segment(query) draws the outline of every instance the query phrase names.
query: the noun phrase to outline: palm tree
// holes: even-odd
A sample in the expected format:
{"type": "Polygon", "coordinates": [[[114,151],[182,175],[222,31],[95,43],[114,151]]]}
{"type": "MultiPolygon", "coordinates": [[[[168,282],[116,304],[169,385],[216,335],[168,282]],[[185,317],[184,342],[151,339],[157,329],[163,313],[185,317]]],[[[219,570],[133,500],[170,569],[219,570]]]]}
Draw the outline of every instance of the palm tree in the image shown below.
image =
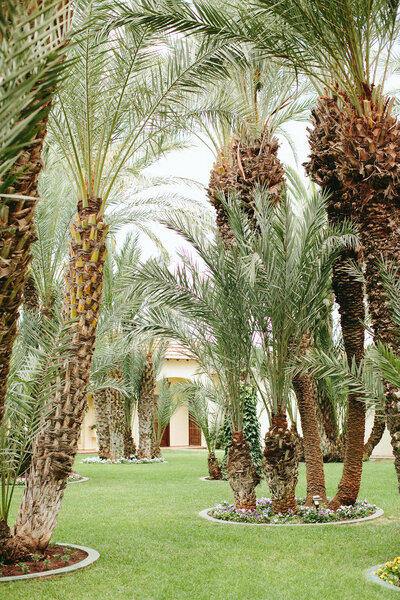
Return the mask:
{"type": "Polygon", "coordinates": [[[30,247],[35,238],[33,215],[38,198],[37,181],[42,164],[41,153],[47,125],[48,114],[57,81],[63,70],[62,57],[65,38],[69,25],[72,2],[69,0],[42,2],[4,0],[0,13],[0,34],[2,41],[0,56],[0,70],[2,74],[0,89],[0,99],[2,127],[0,137],[0,193],[2,197],[0,213],[1,228],[0,241],[0,421],[2,421],[12,349],[17,333],[17,324],[23,289],[29,275],[28,269],[31,258],[30,247]]]}
{"type": "MultiPolygon", "coordinates": [[[[339,3],[334,0],[256,0],[249,9],[236,4],[223,11],[202,2],[187,3],[166,1],[162,3],[151,0],[146,2],[147,15],[126,11],[117,22],[129,22],[133,20],[167,30],[205,33],[232,43],[252,43],[269,56],[278,56],[309,76],[319,90],[320,100],[312,116],[314,128],[310,133],[311,159],[307,169],[315,181],[332,194],[328,212],[333,223],[341,222],[346,218],[355,218],[359,225],[361,246],[366,263],[367,297],[376,340],[396,348],[398,340],[377,266],[380,255],[393,264],[399,261],[397,238],[399,216],[397,202],[400,149],[398,139],[398,122],[393,113],[393,101],[385,91],[389,71],[388,66],[400,31],[399,2],[383,0],[347,0],[339,3]]],[[[349,364],[355,359],[360,364],[364,349],[364,332],[361,324],[364,320],[363,291],[360,282],[349,276],[344,263],[349,259],[358,260],[358,254],[353,251],[341,256],[335,270],[334,287],[340,307],[343,337],[349,364]]],[[[365,423],[365,404],[356,397],[349,397],[348,423],[343,474],[336,497],[332,500],[332,507],[355,501],[361,478],[365,423]]],[[[385,411],[395,457],[395,464],[400,486],[400,419],[396,398],[396,389],[387,384],[385,411]]]]}
{"type": "Polygon", "coordinates": [[[143,316],[143,329],[151,331],[153,335],[176,339],[198,359],[200,372],[214,372],[224,395],[226,410],[234,434],[228,460],[228,478],[233,491],[237,508],[256,508],[255,488],[260,479],[252,462],[249,445],[243,434],[243,397],[241,393],[241,382],[249,379],[253,348],[252,339],[254,325],[251,316],[247,280],[236,247],[225,248],[221,239],[206,237],[203,230],[184,215],[168,221],[168,226],[181,235],[192,245],[198,255],[198,259],[188,256],[182,257],[183,264],[177,267],[174,273],[156,261],[148,261],[139,275],[140,287],[149,296],[149,309],[143,316]]]}
{"type": "MultiPolygon", "coordinates": [[[[296,214],[301,208],[294,209],[292,200],[285,196],[281,204],[275,208],[265,207],[255,194],[257,227],[261,231],[250,236],[239,215],[234,215],[232,230],[245,256],[250,254],[254,295],[251,299],[254,319],[258,326],[259,342],[262,348],[259,352],[259,371],[266,383],[259,388],[268,412],[271,416],[270,428],[265,438],[263,471],[270,488],[275,513],[290,509],[296,511],[295,496],[298,459],[295,434],[288,429],[286,411],[289,402],[292,379],[301,389],[297,399],[300,412],[314,410],[313,392],[302,381],[299,360],[303,360],[306,353],[305,343],[313,333],[320,317],[325,298],[325,290],[330,278],[331,267],[341,245],[353,243],[353,235],[343,237],[344,230],[332,230],[327,225],[325,215],[325,200],[315,193],[302,209],[300,217],[296,214]]],[[[306,427],[303,431],[305,451],[310,455],[307,464],[307,493],[309,503],[317,483],[324,492],[324,479],[323,470],[317,475],[310,470],[321,463],[319,459],[312,461],[312,454],[320,455],[320,447],[315,444],[319,432],[306,427]]]]}
{"type": "Polygon", "coordinates": [[[5,406],[5,418],[0,428],[0,561],[13,562],[30,556],[30,551],[22,545],[10,532],[9,521],[11,504],[17,478],[21,473],[22,466],[29,462],[35,437],[41,432],[51,411],[51,402],[55,392],[60,390],[60,383],[57,378],[59,360],[67,359],[72,335],[70,326],[62,321],[59,313],[51,319],[28,312],[19,325],[20,332],[14,347],[5,406]]]}
{"type": "MultiPolygon", "coordinates": [[[[191,382],[184,382],[175,384],[176,391],[187,403],[189,413],[196,424],[201,430],[207,446],[208,454],[208,467],[209,479],[214,480],[219,480],[222,478],[221,467],[215,453],[218,440],[224,424],[223,414],[226,400],[219,381],[211,375],[205,380],[201,379],[191,382]]],[[[232,438],[232,432],[230,432],[229,443],[232,438]]]]}
{"type": "Polygon", "coordinates": [[[157,44],[159,40],[145,28],[122,28],[109,38],[94,31],[97,2],[91,1],[75,12],[76,26],[87,25],[86,29],[76,36],[74,46],[68,51],[73,63],[68,71],[68,82],[58,90],[50,124],[51,139],[69,175],[77,203],[77,211],[70,228],[69,261],[65,277],[66,286],[63,307],[64,318],[75,320],[75,331],[70,359],[62,368],[63,391],[54,403],[54,410],[38,440],[29,476],[31,484],[26,486],[23,503],[15,527],[16,536],[34,550],[46,549],[55,526],[67,479],[73,464],[86,398],[103,290],[103,271],[107,252],[106,243],[109,226],[106,221],[105,209],[113,193],[118,193],[118,186],[129,173],[132,156],[144,166],[175,145],[173,141],[178,126],[183,120],[187,93],[200,86],[205,64],[218,54],[215,47],[200,47],[196,53],[185,51],[184,42],[176,42],[179,48],[162,52],[157,44]]]}

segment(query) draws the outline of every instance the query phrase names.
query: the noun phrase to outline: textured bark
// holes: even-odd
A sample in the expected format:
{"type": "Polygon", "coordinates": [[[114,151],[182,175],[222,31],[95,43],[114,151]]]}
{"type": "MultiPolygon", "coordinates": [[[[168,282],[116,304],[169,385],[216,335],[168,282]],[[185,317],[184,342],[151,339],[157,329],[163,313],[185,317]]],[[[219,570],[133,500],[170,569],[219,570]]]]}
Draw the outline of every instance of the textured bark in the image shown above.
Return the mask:
{"type": "MultiPolygon", "coordinates": [[[[313,495],[320,496],[325,503],[327,503],[323,459],[315,407],[316,386],[313,377],[306,372],[299,372],[293,379],[293,386],[296,394],[297,404],[299,410],[303,435],[305,461],[306,465],[307,492],[306,499],[306,505],[312,506],[313,495]]],[[[301,346],[300,351],[303,355],[310,349],[312,344],[311,339],[308,335],[304,335],[301,346]]]]}
{"type": "Polygon", "coordinates": [[[136,446],[133,438],[132,429],[126,425],[125,424],[124,437],[124,457],[128,458],[132,457],[136,455],[136,446]]]}
{"type": "MultiPolygon", "coordinates": [[[[350,108],[344,112],[339,133],[339,141],[342,145],[342,152],[339,157],[339,173],[346,187],[349,200],[357,199],[357,218],[366,265],[365,276],[369,310],[374,331],[374,340],[389,346],[395,353],[400,354],[400,340],[398,328],[392,319],[391,306],[384,288],[378,262],[383,259],[394,266],[400,265],[400,201],[400,124],[395,117],[391,115],[391,104],[386,101],[379,104],[372,101],[373,89],[364,88],[364,114],[360,115],[350,108]]],[[[385,410],[387,426],[389,430],[395,459],[395,465],[400,489],[400,406],[397,389],[387,382],[385,388],[385,410]]]]}
{"type": "Polygon", "coordinates": [[[317,418],[320,434],[321,446],[324,462],[343,462],[344,456],[344,442],[342,433],[339,433],[334,409],[332,402],[324,388],[324,382],[319,382],[323,385],[317,385],[317,394],[315,398],[315,405],[317,418]]]}
{"type": "Polygon", "coordinates": [[[111,455],[110,448],[110,430],[109,426],[110,408],[106,390],[101,389],[93,395],[93,402],[95,411],[98,452],[100,458],[105,459],[109,459],[111,455]]]}
{"type": "Polygon", "coordinates": [[[299,460],[295,434],[288,430],[286,415],[281,413],[272,416],[272,420],[270,428],[266,434],[265,438],[264,459],[262,465],[264,475],[270,490],[274,514],[283,513],[291,509],[295,514],[297,511],[296,505],[295,490],[298,479],[298,464],[299,460]]]}
{"type": "Polygon", "coordinates": [[[219,463],[218,458],[216,457],[214,452],[210,452],[208,456],[208,468],[209,478],[215,480],[221,480],[222,478],[221,469],[219,463]]]}
{"type": "MultiPolygon", "coordinates": [[[[123,395],[117,390],[111,387],[106,389],[106,395],[109,408],[109,421],[110,443],[110,459],[115,460],[124,457],[125,445],[126,417],[125,419],[125,404],[123,395]]],[[[118,368],[113,372],[108,375],[117,380],[122,380],[122,375],[121,370],[118,368]]]]}
{"type": "Polygon", "coordinates": [[[385,420],[382,415],[375,411],[374,420],[373,426],[369,437],[364,447],[364,456],[370,457],[374,449],[381,440],[385,430],[386,426],[385,420]]]}
{"type": "Polygon", "coordinates": [[[12,535],[9,527],[5,520],[0,519],[0,561],[4,564],[10,564],[30,558],[31,554],[30,550],[24,546],[12,535]]]}
{"type": "MultiPolygon", "coordinates": [[[[330,194],[328,205],[328,219],[333,224],[342,224],[345,219],[350,219],[356,215],[355,198],[348,196],[343,178],[339,174],[337,153],[338,133],[342,119],[342,112],[338,105],[338,99],[321,98],[317,107],[312,113],[313,130],[309,132],[311,151],[310,162],[305,165],[307,171],[323,190],[330,194]]],[[[333,267],[332,285],[339,308],[344,346],[349,363],[355,360],[358,365],[364,354],[364,331],[365,313],[363,284],[347,273],[346,266],[349,261],[360,263],[359,251],[353,249],[344,249],[333,267]]],[[[346,442],[343,472],[336,496],[329,504],[333,509],[341,504],[353,504],[357,498],[361,481],[365,425],[365,406],[362,400],[349,393],[348,402],[348,417],[346,435],[346,442]]]]}
{"type": "Polygon", "coordinates": [[[96,331],[103,286],[103,271],[106,253],[105,241],[108,228],[99,214],[101,199],[90,199],[88,208],[84,208],[79,204],[75,220],[71,225],[69,262],[66,274],[66,290],[63,307],[63,313],[66,320],[74,319],[69,361],[59,369],[62,382],[61,392],[54,400],[52,410],[45,427],[34,443],[31,467],[26,480],[23,498],[14,529],[14,534],[19,542],[36,552],[44,550],[48,545],[55,527],[68,477],[72,469],[86,405],[86,396],[96,335],[96,331]]]}
{"type": "Polygon", "coordinates": [[[230,191],[240,194],[240,200],[250,216],[254,216],[253,194],[257,186],[268,190],[271,203],[277,204],[280,200],[282,187],[284,180],[284,171],[283,166],[277,156],[279,145],[275,137],[270,139],[267,129],[263,137],[252,142],[246,140],[242,141],[234,138],[228,148],[222,150],[211,172],[209,186],[207,191],[209,199],[217,213],[216,220],[218,229],[226,246],[232,242],[232,237],[226,212],[220,197],[221,192],[227,196],[230,191]]]}
{"type": "Polygon", "coordinates": [[[143,371],[141,386],[138,403],[139,442],[138,449],[138,458],[151,458],[152,454],[153,435],[154,415],[155,384],[154,377],[154,368],[150,351],[147,355],[143,371]]]}
{"type": "Polygon", "coordinates": [[[37,133],[31,145],[22,151],[12,171],[21,173],[18,178],[7,190],[7,194],[12,194],[32,197],[25,200],[8,198],[2,200],[0,208],[0,424],[3,418],[8,376],[13,345],[17,334],[17,324],[24,287],[29,277],[29,265],[32,258],[31,245],[36,239],[34,220],[34,213],[38,198],[38,177],[43,165],[41,158],[44,140],[47,130],[48,113],[51,103],[49,99],[43,107],[43,120],[39,123],[37,133]]]}
{"type": "Polygon", "coordinates": [[[33,277],[30,274],[24,286],[23,293],[23,305],[24,311],[28,311],[32,313],[38,313],[40,308],[40,301],[39,297],[33,277]]]}
{"type": "Polygon", "coordinates": [[[255,488],[260,481],[260,477],[257,472],[251,458],[250,447],[244,436],[243,431],[234,431],[232,435],[232,443],[228,452],[227,467],[228,480],[234,494],[235,507],[238,509],[256,509],[256,495],[255,488]]]}

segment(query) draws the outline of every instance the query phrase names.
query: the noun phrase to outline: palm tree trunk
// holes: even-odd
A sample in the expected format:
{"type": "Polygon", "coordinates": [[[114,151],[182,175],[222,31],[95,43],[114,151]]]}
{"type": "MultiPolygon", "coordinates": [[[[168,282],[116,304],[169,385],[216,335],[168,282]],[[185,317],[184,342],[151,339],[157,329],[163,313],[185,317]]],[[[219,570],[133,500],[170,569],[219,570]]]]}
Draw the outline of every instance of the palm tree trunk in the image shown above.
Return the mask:
{"type": "Polygon", "coordinates": [[[69,359],[60,374],[63,383],[60,394],[54,400],[52,411],[44,429],[34,443],[31,467],[27,477],[23,498],[14,529],[15,538],[26,547],[36,552],[44,550],[48,545],[55,527],[60,509],[68,477],[72,469],[85,410],[87,388],[90,377],[90,371],[96,336],[96,330],[103,288],[103,271],[106,253],[105,242],[108,228],[99,214],[102,199],[89,199],[87,208],[78,204],[78,212],[71,226],[70,249],[69,263],[66,275],[66,290],[63,307],[64,318],[76,321],[71,325],[74,329],[69,359]]]}
{"type": "Polygon", "coordinates": [[[98,446],[98,454],[101,459],[109,459],[111,455],[110,450],[110,427],[109,422],[110,414],[110,408],[106,391],[103,389],[93,394],[93,402],[95,410],[96,426],[98,446]]]}
{"type": "Polygon", "coordinates": [[[138,403],[138,415],[139,435],[138,458],[151,458],[152,453],[154,414],[154,398],[155,392],[154,369],[150,351],[147,355],[143,371],[141,386],[138,403]]]}
{"type": "Polygon", "coordinates": [[[124,437],[124,457],[128,458],[132,457],[136,455],[136,446],[133,438],[132,429],[126,425],[125,424],[124,437]]]}
{"type": "Polygon", "coordinates": [[[227,467],[228,480],[234,494],[235,507],[238,509],[245,509],[247,510],[256,509],[256,495],[255,488],[260,481],[260,477],[257,472],[251,457],[250,446],[246,440],[242,431],[234,431],[232,435],[232,443],[228,451],[227,467]]]}
{"type": "Polygon", "coordinates": [[[381,440],[385,430],[386,426],[385,418],[380,413],[375,410],[373,426],[369,437],[364,447],[364,456],[370,457],[374,449],[381,440]]]}
{"type": "MultiPolygon", "coordinates": [[[[296,395],[298,408],[299,410],[304,443],[304,452],[306,467],[307,488],[306,505],[312,506],[313,496],[320,496],[325,504],[327,502],[323,461],[318,424],[315,407],[316,386],[313,377],[306,372],[302,372],[293,377],[293,385],[296,395]]],[[[309,336],[304,336],[302,347],[302,352],[305,353],[311,345],[311,341],[309,336]]]]}
{"type": "MultiPolygon", "coordinates": [[[[330,194],[328,205],[328,219],[333,224],[342,224],[345,219],[351,219],[354,215],[354,204],[346,197],[346,189],[339,177],[336,155],[337,133],[341,118],[341,112],[338,106],[337,99],[321,98],[316,109],[312,112],[313,129],[310,133],[311,159],[306,166],[307,171],[322,188],[330,194]]],[[[346,271],[346,266],[349,261],[358,263],[360,259],[357,251],[352,249],[344,249],[333,268],[332,285],[339,308],[344,346],[349,364],[354,360],[358,365],[364,354],[364,331],[365,313],[363,285],[346,271]]],[[[348,415],[343,473],[336,496],[330,503],[330,508],[336,508],[341,504],[353,504],[357,498],[361,481],[365,425],[365,403],[359,398],[349,393],[348,402],[348,415]]]]}
{"type": "Polygon", "coordinates": [[[341,433],[339,433],[338,425],[336,421],[336,417],[332,401],[329,397],[325,388],[325,382],[323,381],[317,383],[317,394],[315,400],[315,404],[317,419],[319,426],[321,445],[324,462],[343,462],[344,456],[344,446],[341,433]]]}
{"type": "Polygon", "coordinates": [[[38,127],[38,131],[31,145],[22,151],[16,164],[13,168],[13,173],[20,172],[19,176],[7,190],[7,194],[12,194],[31,197],[25,200],[21,199],[3,198],[0,209],[0,386],[0,424],[3,418],[8,376],[13,345],[17,334],[17,324],[24,287],[29,277],[29,265],[32,258],[31,245],[36,239],[34,220],[34,213],[38,198],[38,177],[43,165],[41,156],[47,129],[48,113],[51,103],[49,99],[43,107],[44,116],[38,127]]]}
{"type": "Polygon", "coordinates": [[[208,468],[209,478],[213,480],[221,480],[222,478],[221,469],[219,463],[218,458],[216,457],[214,452],[210,451],[208,457],[208,468]]]}
{"type": "Polygon", "coordinates": [[[120,392],[112,388],[107,388],[106,392],[109,408],[109,421],[110,443],[110,456],[111,460],[115,460],[124,457],[125,445],[125,432],[126,428],[125,419],[125,413],[124,398],[120,392]]]}
{"type": "Polygon", "coordinates": [[[286,414],[280,412],[272,415],[270,428],[265,437],[264,459],[262,465],[264,475],[270,490],[273,510],[274,514],[284,513],[291,509],[294,513],[297,513],[295,491],[298,479],[298,467],[299,459],[295,435],[288,428],[286,414]]]}

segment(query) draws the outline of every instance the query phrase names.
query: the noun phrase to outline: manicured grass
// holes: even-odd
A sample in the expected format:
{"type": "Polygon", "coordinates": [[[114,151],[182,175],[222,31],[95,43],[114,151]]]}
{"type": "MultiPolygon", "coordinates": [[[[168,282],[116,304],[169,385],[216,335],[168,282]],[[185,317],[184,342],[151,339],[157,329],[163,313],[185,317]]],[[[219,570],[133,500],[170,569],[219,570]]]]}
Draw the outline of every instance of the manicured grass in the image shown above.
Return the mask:
{"type": "MultiPolygon", "coordinates": [[[[361,600],[392,598],[395,594],[366,581],[364,573],[368,567],[400,555],[400,506],[394,469],[392,463],[365,463],[361,495],[385,510],[385,517],[368,523],[336,527],[279,528],[234,526],[209,522],[198,517],[199,511],[232,496],[227,482],[205,482],[198,479],[206,473],[206,454],[202,451],[169,451],[163,452],[169,464],[135,465],[81,465],[79,456],[75,468],[80,474],[90,477],[90,481],[67,488],[54,540],[90,546],[100,552],[102,558],[92,567],[79,573],[53,580],[0,585],[1,600],[34,598],[38,600],[361,600]]],[[[326,465],[328,493],[333,495],[341,470],[341,465],[326,465]]],[[[301,465],[301,477],[297,492],[300,496],[305,493],[304,465],[301,465]]],[[[269,495],[264,482],[259,488],[258,496],[269,495]]],[[[16,490],[15,511],[22,491],[16,490]]]]}

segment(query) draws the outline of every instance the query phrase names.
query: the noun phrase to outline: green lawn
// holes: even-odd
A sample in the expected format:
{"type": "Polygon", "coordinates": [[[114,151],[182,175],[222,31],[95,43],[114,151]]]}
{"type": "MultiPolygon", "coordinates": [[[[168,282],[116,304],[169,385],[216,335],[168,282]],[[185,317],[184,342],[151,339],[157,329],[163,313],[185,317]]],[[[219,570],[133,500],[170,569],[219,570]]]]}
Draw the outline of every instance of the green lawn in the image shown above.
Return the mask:
{"type": "MultiPolygon", "coordinates": [[[[385,509],[385,517],[370,523],[345,526],[282,528],[237,526],[212,523],[198,517],[198,511],[232,496],[227,482],[202,482],[199,477],[206,474],[206,454],[202,451],[170,451],[163,452],[169,464],[141,465],[81,465],[79,455],[75,469],[91,479],[87,482],[68,486],[54,539],[93,547],[101,553],[101,559],[87,570],[58,579],[0,585],[0,599],[69,600],[253,600],[366,600],[397,597],[395,592],[387,591],[365,580],[364,573],[368,567],[400,554],[400,506],[394,469],[391,463],[365,463],[361,495],[385,509]]],[[[341,465],[326,465],[328,493],[332,495],[341,472],[341,465]]],[[[305,494],[304,465],[301,465],[301,477],[297,493],[305,494]]],[[[259,487],[258,495],[268,495],[265,483],[259,487]]],[[[16,490],[15,510],[22,491],[16,490]]]]}

